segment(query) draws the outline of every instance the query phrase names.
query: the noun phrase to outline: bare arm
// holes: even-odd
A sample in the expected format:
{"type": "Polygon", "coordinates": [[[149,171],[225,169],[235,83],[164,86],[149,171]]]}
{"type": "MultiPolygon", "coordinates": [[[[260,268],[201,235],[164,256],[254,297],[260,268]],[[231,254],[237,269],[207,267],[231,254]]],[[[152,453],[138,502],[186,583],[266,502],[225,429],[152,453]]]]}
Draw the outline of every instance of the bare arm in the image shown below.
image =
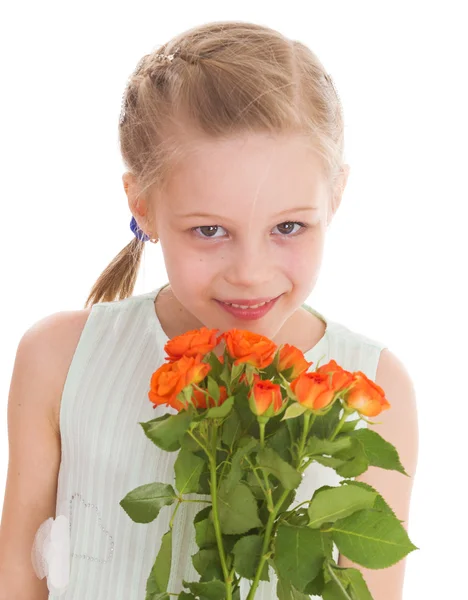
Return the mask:
{"type": "MultiPolygon", "coordinates": [[[[384,391],[391,408],[370,420],[381,424],[367,426],[394,445],[398,452],[403,466],[410,477],[406,477],[400,473],[370,466],[367,471],[354,479],[372,485],[386,500],[398,518],[404,521],[402,525],[407,531],[411,496],[417,464],[419,436],[416,400],[413,384],[403,364],[387,349],[383,349],[381,355],[375,381],[384,391]]],[[[374,600],[402,600],[406,561],[406,557],[389,568],[376,570],[367,569],[351,561],[346,557],[340,554],[338,564],[342,567],[354,567],[361,571],[374,600]]],[[[414,544],[418,546],[417,540],[411,539],[414,544]]]]}
{"type": "Polygon", "coordinates": [[[62,392],[57,367],[60,363],[59,330],[66,313],[59,313],[39,321],[24,334],[18,345],[10,387],[8,402],[8,421],[9,461],[3,510],[0,528],[0,600],[47,600],[49,594],[45,577],[41,581],[34,572],[31,559],[31,551],[35,534],[41,523],[50,517],[55,517],[57,482],[61,456],[60,434],[58,430],[57,409],[62,392]]]}

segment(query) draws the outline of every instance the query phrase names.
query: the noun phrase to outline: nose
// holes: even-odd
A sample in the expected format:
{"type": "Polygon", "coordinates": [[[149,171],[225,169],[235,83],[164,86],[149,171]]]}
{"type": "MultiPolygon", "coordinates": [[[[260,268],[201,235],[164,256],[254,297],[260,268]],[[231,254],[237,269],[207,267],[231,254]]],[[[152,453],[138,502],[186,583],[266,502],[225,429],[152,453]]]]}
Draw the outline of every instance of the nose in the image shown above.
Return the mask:
{"type": "Polygon", "coordinates": [[[225,280],[231,285],[233,290],[240,290],[243,288],[250,290],[260,296],[264,293],[265,288],[271,286],[271,281],[274,277],[274,258],[270,249],[265,245],[247,243],[237,246],[233,251],[230,259],[225,266],[225,280]]]}

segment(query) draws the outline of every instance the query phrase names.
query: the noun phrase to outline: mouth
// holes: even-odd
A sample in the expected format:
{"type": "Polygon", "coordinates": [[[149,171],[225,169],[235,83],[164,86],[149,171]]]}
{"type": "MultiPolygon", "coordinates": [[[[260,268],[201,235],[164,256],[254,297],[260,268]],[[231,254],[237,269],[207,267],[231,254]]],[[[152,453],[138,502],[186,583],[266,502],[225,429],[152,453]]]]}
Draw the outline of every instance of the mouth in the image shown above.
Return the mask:
{"type": "Polygon", "coordinates": [[[239,319],[250,320],[261,318],[272,308],[280,296],[277,297],[270,300],[266,299],[257,299],[249,301],[241,300],[239,303],[235,302],[227,302],[216,299],[216,302],[225,310],[239,319]]]}

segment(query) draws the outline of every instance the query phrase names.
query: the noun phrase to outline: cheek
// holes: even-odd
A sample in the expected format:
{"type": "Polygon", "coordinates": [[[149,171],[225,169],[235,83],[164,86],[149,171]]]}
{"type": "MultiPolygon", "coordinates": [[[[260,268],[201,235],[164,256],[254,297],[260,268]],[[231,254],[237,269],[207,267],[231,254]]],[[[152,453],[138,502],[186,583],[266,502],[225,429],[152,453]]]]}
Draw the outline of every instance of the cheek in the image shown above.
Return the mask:
{"type": "Polygon", "coordinates": [[[172,245],[168,253],[164,253],[165,266],[170,280],[177,283],[177,288],[185,288],[194,292],[198,289],[202,290],[208,281],[209,282],[216,270],[213,256],[206,255],[202,252],[198,252],[186,246],[177,251],[172,245]]]}
{"type": "Polygon", "coordinates": [[[283,250],[281,262],[282,266],[293,280],[303,279],[304,277],[309,278],[315,274],[319,269],[322,261],[323,251],[323,238],[318,234],[311,236],[305,236],[301,243],[293,246],[289,251],[283,250]]]}

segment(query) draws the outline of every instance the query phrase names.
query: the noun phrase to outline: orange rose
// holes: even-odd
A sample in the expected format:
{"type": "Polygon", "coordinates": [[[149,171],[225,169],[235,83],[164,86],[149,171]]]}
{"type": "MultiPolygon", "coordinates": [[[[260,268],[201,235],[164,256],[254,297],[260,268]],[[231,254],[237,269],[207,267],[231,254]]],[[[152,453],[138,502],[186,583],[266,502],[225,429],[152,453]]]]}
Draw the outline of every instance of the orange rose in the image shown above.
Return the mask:
{"type": "Polygon", "coordinates": [[[288,344],[284,344],[279,351],[278,370],[281,372],[292,367],[293,369],[289,376],[289,380],[295,379],[310,367],[313,363],[306,360],[303,353],[297,347],[288,344]]]}
{"type": "Polygon", "coordinates": [[[329,376],[330,385],[334,390],[336,392],[340,391],[347,387],[353,380],[354,378],[353,374],[348,371],[344,370],[336,361],[332,359],[327,364],[323,365],[316,370],[316,372],[329,376]]]}
{"type": "Polygon", "coordinates": [[[192,330],[171,339],[165,344],[164,349],[168,356],[164,359],[171,363],[177,361],[183,356],[194,357],[198,354],[205,355],[211,351],[217,346],[218,342],[216,333],[219,329],[210,329],[203,327],[201,328],[192,330]]]}
{"type": "Polygon", "coordinates": [[[329,376],[322,373],[314,372],[307,372],[301,374],[298,378],[292,381],[290,385],[291,389],[296,396],[297,402],[311,410],[319,410],[329,405],[333,400],[336,391],[329,385],[329,376]]]}
{"type": "Polygon", "coordinates": [[[360,371],[353,373],[355,383],[345,398],[346,404],[360,413],[366,416],[373,417],[390,408],[390,403],[386,400],[384,390],[360,371]]]}
{"type": "Polygon", "coordinates": [[[224,339],[228,351],[231,357],[235,359],[234,365],[245,363],[249,364],[259,369],[263,369],[272,363],[277,347],[271,340],[264,336],[246,330],[232,329],[220,335],[220,339],[224,339]]]}
{"type": "MultiPolygon", "coordinates": [[[[217,405],[215,401],[211,396],[207,396],[206,394],[195,388],[194,388],[192,392],[192,400],[196,408],[210,408],[217,405]]],[[[218,406],[222,405],[228,396],[226,386],[220,386],[220,395],[218,403],[218,406]]]]}
{"type": "Polygon", "coordinates": [[[148,396],[154,407],[165,404],[179,410],[186,408],[186,405],[177,398],[177,395],[188,385],[201,382],[206,376],[211,369],[210,365],[202,362],[203,355],[199,354],[194,357],[190,357],[184,356],[177,361],[170,363],[164,364],[152,374],[148,396]]]}
{"type": "Polygon", "coordinates": [[[249,395],[249,404],[252,411],[255,415],[270,417],[279,412],[282,407],[283,403],[280,386],[268,380],[262,380],[257,373],[253,375],[254,383],[249,395]]]}

